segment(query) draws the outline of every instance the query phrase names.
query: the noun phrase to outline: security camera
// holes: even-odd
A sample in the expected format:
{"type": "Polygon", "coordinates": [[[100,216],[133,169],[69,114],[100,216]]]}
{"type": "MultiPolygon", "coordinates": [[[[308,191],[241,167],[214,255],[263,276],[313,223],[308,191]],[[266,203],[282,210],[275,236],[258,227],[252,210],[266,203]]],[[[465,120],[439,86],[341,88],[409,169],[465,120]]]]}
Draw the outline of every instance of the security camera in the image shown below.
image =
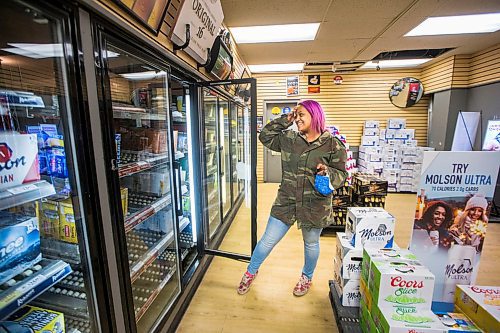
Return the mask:
{"type": "Polygon", "coordinates": [[[380,71],[381,69],[379,65],[377,65],[376,68],[377,71],[380,71]]]}

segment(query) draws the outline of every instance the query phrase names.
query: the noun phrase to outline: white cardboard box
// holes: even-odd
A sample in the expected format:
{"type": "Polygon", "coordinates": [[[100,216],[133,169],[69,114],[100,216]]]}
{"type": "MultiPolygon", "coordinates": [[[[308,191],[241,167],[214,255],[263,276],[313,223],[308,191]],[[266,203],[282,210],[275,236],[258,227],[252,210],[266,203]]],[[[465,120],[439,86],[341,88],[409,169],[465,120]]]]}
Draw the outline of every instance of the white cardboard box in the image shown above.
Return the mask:
{"type": "Polygon", "coordinates": [[[360,280],[350,279],[345,282],[342,288],[336,280],[334,283],[335,287],[340,297],[341,304],[346,307],[359,307],[361,298],[360,285],[360,280]]]}
{"type": "Polygon", "coordinates": [[[362,136],[361,143],[362,146],[377,146],[379,141],[379,137],[377,136],[362,136]]]}
{"type": "Polygon", "coordinates": [[[334,260],[338,266],[338,270],[340,275],[343,279],[359,279],[361,272],[361,264],[363,253],[362,249],[353,247],[349,239],[345,233],[337,233],[336,242],[336,256],[334,260]]]}
{"type": "Polygon", "coordinates": [[[406,128],[406,119],[402,118],[391,118],[387,120],[387,129],[402,129],[406,128]]]}
{"type": "Polygon", "coordinates": [[[395,218],[382,208],[376,207],[350,207],[348,209],[346,225],[346,235],[355,248],[372,247],[381,248],[392,247],[395,223],[395,218]]]}
{"type": "Polygon", "coordinates": [[[363,131],[363,135],[366,136],[379,136],[379,132],[380,133],[378,128],[364,128],[363,131]]]}
{"type": "Polygon", "coordinates": [[[379,121],[375,120],[367,120],[366,122],[365,120],[364,128],[379,128],[380,126],[380,125],[379,121]]]}

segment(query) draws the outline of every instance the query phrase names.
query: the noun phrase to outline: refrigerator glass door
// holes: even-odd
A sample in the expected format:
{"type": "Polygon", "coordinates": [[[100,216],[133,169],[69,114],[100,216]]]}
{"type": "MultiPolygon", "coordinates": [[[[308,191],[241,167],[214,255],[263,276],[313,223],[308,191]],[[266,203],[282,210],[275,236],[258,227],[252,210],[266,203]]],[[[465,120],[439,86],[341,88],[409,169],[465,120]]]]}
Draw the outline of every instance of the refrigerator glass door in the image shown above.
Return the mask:
{"type": "Polygon", "coordinates": [[[97,319],[97,299],[90,260],[86,218],[75,147],[77,136],[73,127],[79,112],[74,102],[77,98],[69,93],[76,85],[76,78],[69,74],[75,67],[72,61],[77,53],[72,48],[71,40],[65,33],[65,24],[70,22],[67,17],[52,15],[49,8],[45,9],[29,6],[26,2],[8,1],[2,3],[2,18],[0,22],[0,149],[0,320],[22,322],[31,329],[35,329],[36,322],[23,321],[24,316],[52,316],[53,325],[61,331],[72,332],[97,332],[108,329],[105,323],[101,324],[97,319]]]}
{"type": "Polygon", "coordinates": [[[239,146],[238,141],[237,116],[237,106],[233,101],[230,105],[230,125],[231,123],[230,130],[230,135],[231,139],[230,143],[231,151],[231,175],[232,191],[232,195],[233,205],[236,200],[239,194],[238,183],[237,171],[238,153],[239,146]]]}
{"type": "MultiPolygon", "coordinates": [[[[245,156],[245,147],[244,126],[244,110],[242,106],[238,105],[237,108],[237,129],[238,145],[238,149],[237,154],[239,163],[244,165],[246,163],[245,156]]],[[[239,192],[243,192],[245,185],[244,179],[239,178],[238,184],[239,192]]]]}
{"type": "MultiPolygon", "coordinates": [[[[173,196],[174,191],[172,179],[174,173],[169,135],[169,97],[167,81],[168,76],[164,68],[134,48],[108,38],[105,53],[112,105],[117,171],[119,179],[124,231],[126,236],[126,243],[134,310],[138,332],[149,332],[157,326],[159,321],[180,293],[179,261],[175,220],[176,203],[173,196]]],[[[174,113],[172,117],[182,118],[182,114],[174,113]]]]}
{"type": "Polygon", "coordinates": [[[203,89],[203,99],[204,129],[205,148],[206,176],[204,182],[207,198],[207,204],[205,208],[208,216],[208,235],[210,239],[216,233],[222,221],[221,214],[220,184],[219,163],[219,156],[220,148],[218,137],[218,123],[220,119],[218,109],[218,99],[216,94],[213,94],[212,90],[207,89],[203,89]]]}
{"type": "Polygon", "coordinates": [[[221,97],[219,100],[220,134],[221,154],[221,188],[222,192],[221,194],[223,206],[223,218],[225,218],[230,209],[232,204],[231,199],[231,163],[230,136],[229,107],[229,103],[227,99],[221,97]]]}

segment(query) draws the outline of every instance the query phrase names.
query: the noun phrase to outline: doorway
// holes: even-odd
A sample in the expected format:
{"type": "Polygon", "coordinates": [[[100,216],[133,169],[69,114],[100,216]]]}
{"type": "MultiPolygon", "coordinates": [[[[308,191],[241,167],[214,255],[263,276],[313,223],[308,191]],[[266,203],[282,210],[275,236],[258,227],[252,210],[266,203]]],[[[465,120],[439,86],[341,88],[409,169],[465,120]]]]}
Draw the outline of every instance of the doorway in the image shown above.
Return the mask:
{"type": "MultiPolygon", "coordinates": [[[[281,163],[281,153],[272,151],[264,146],[264,182],[275,183],[281,183],[282,176],[281,163]]],[[[264,101],[264,115],[263,122],[266,124],[282,115],[291,111],[297,104],[300,100],[270,100],[268,101],[264,101]]],[[[295,123],[290,129],[296,129],[295,123]]]]}

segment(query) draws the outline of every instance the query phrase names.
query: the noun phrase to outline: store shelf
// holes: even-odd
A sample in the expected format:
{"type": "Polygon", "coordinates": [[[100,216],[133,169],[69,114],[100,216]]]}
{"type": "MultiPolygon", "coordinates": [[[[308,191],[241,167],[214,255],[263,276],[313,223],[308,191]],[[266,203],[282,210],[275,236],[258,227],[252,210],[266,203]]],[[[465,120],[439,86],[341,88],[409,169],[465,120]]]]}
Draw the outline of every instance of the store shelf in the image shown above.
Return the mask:
{"type": "Polygon", "coordinates": [[[166,121],[167,119],[166,113],[151,113],[146,109],[131,107],[117,107],[113,106],[113,115],[115,119],[120,119],[143,120],[153,120],[166,121]]]}
{"type": "Polygon", "coordinates": [[[44,259],[38,264],[42,266],[42,269],[18,282],[10,288],[0,293],[0,319],[4,319],[18,309],[32,300],[63,279],[72,272],[71,266],[63,261],[61,260],[52,260],[44,259]]]}
{"type": "Polygon", "coordinates": [[[78,244],[69,243],[61,241],[56,239],[48,238],[41,238],[41,247],[44,257],[47,257],[55,259],[61,259],[70,264],[79,265],[81,264],[81,258],[78,244]]]}
{"type": "Polygon", "coordinates": [[[164,208],[171,204],[171,197],[168,195],[161,198],[150,205],[145,207],[137,212],[129,216],[125,220],[125,232],[127,233],[134,229],[138,225],[164,208]]]}
{"type": "Polygon", "coordinates": [[[142,307],[136,313],[136,322],[138,322],[147,311],[156,298],[173,276],[175,274],[176,270],[177,269],[173,268],[160,283],[159,285],[148,298],[142,307]]]}
{"type": "Polygon", "coordinates": [[[48,182],[44,180],[42,180],[20,185],[9,188],[5,190],[0,191],[0,210],[3,210],[29,202],[41,199],[56,194],[55,189],[53,185],[48,182]]]}
{"type": "Polygon", "coordinates": [[[133,267],[131,267],[130,274],[132,284],[157,258],[174,240],[174,234],[172,230],[171,232],[166,235],[162,238],[147,251],[139,260],[135,262],[133,267]]]}
{"type": "Polygon", "coordinates": [[[168,153],[161,154],[149,154],[149,156],[143,160],[126,164],[119,167],[118,172],[120,178],[127,176],[150,169],[159,165],[164,160],[168,159],[168,153]]]}
{"type": "MultiPolygon", "coordinates": [[[[89,320],[88,305],[85,292],[83,295],[85,295],[85,298],[76,297],[60,294],[62,293],[55,293],[55,291],[46,292],[34,300],[31,304],[41,307],[64,313],[65,315],[69,315],[73,317],[89,320]]],[[[62,288],[55,288],[55,290],[60,289],[65,290],[62,288]]]]}

